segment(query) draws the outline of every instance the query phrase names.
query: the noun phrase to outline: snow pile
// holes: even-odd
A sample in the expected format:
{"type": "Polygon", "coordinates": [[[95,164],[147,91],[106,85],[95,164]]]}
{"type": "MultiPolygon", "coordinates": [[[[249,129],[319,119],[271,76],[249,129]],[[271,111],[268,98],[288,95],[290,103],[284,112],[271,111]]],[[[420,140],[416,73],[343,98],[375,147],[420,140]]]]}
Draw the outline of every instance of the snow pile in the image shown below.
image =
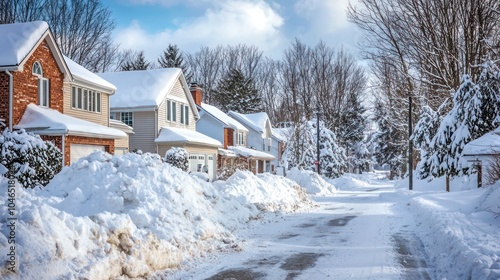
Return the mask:
{"type": "Polygon", "coordinates": [[[218,181],[214,183],[221,191],[234,198],[242,204],[254,204],[260,211],[284,211],[288,212],[311,207],[313,203],[308,196],[305,190],[301,188],[294,182],[283,177],[266,173],[255,175],[249,171],[244,171],[238,170],[225,181],[218,181]]]}
{"type": "MultiPolygon", "coordinates": [[[[309,206],[311,202],[303,190],[287,179],[269,174],[255,176],[250,173],[238,173],[225,183],[221,182],[217,187],[224,187],[224,192],[219,191],[213,184],[202,181],[176,168],[162,162],[159,155],[129,153],[122,156],[114,156],[101,152],[96,152],[63,169],[44,189],[25,190],[22,186],[17,187],[16,207],[18,220],[16,230],[16,249],[19,277],[25,279],[44,278],[49,279],[66,278],[106,279],[120,277],[145,277],[154,271],[179,267],[184,260],[201,256],[210,251],[230,251],[238,248],[237,240],[232,232],[260,214],[258,208],[268,211],[291,211],[301,207],[309,206]]],[[[3,204],[0,208],[0,255],[8,255],[7,209],[3,204]]],[[[0,182],[0,200],[7,201],[7,181],[2,178],[0,182]]],[[[4,268],[0,272],[0,278],[16,278],[4,268]]]]}
{"type": "Polygon", "coordinates": [[[337,193],[337,191],[334,185],[326,181],[320,176],[315,172],[310,171],[306,170],[301,170],[295,167],[288,171],[285,177],[295,182],[302,187],[306,189],[307,193],[317,195],[333,195],[337,193]]]}
{"type": "Polygon", "coordinates": [[[345,173],[344,175],[338,178],[326,180],[330,183],[334,185],[339,189],[344,190],[348,189],[368,187],[370,186],[372,181],[377,180],[378,180],[380,176],[374,176],[374,174],[361,174],[361,175],[349,173],[345,173]]]}
{"type": "Polygon", "coordinates": [[[413,198],[410,202],[411,211],[415,214],[417,227],[420,237],[427,249],[428,263],[432,263],[435,268],[434,273],[437,279],[500,279],[500,229],[500,182],[494,186],[478,189],[449,193],[428,194],[413,198]]]}

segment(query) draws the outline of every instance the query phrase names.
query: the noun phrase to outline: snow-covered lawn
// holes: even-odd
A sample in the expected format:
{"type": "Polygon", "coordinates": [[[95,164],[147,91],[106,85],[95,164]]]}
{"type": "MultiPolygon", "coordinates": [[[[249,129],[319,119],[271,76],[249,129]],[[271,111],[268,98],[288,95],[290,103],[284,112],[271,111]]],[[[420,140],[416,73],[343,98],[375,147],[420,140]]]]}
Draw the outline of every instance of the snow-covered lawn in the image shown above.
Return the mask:
{"type": "MultiPolygon", "coordinates": [[[[118,156],[97,152],[62,170],[45,189],[26,190],[18,186],[16,190],[16,252],[19,275],[10,274],[5,264],[0,271],[1,279],[69,279],[78,278],[99,279],[154,276],[181,279],[195,279],[229,275],[239,268],[235,273],[248,273],[268,279],[299,276],[304,279],[346,278],[363,279],[500,279],[500,184],[475,190],[475,180],[453,180],[451,193],[444,192],[444,181],[440,179],[431,182],[415,181],[414,191],[408,191],[407,181],[388,181],[381,172],[360,175],[346,174],[340,178],[328,180],[306,171],[294,170],[288,173],[288,178],[267,174],[254,175],[240,170],[227,180],[210,183],[163,163],[158,156],[130,154],[118,156]]],[[[0,256],[7,256],[8,248],[7,180],[0,179],[0,256]]]]}

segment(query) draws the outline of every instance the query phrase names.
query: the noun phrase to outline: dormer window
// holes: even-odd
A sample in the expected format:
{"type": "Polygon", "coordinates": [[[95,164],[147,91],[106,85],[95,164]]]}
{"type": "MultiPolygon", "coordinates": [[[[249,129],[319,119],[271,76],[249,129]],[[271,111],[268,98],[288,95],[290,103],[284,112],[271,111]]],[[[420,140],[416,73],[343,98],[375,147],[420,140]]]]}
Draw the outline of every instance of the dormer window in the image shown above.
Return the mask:
{"type": "Polygon", "coordinates": [[[38,105],[44,107],[49,107],[49,81],[48,79],[43,77],[43,70],[41,65],[38,61],[33,64],[32,73],[33,75],[38,76],[38,105]]]}

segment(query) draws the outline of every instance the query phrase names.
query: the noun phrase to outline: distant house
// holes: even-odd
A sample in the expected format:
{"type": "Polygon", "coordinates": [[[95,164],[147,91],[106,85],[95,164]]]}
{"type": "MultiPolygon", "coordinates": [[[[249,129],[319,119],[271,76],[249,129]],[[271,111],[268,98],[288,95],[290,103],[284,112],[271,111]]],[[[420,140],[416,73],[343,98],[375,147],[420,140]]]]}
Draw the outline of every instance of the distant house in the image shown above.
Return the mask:
{"type": "Polygon", "coordinates": [[[64,57],[55,41],[47,23],[42,21],[24,23],[6,24],[0,25],[0,84],[0,101],[0,119],[4,119],[9,128],[24,129],[41,135],[44,139],[53,141],[63,152],[63,162],[67,165],[73,162],[95,150],[103,150],[114,154],[115,140],[126,138],[126,133],[109,127],[108,106],[109,95],[114,93],[115,87],[69,59],[64,57]]]}
{"type": "Polygon", "coordinates": [[[466,166],[471,166],[480,162],[483,167],[484,172],[488,167],[496,158],[496,157],[500,157],[500,127],[493,131],[489,132],[482,136],[472,141],[465,145],[462,152],[462,156],[461,163],[466,166]]]}
{"type": "Polygon", "coordinates": [[[248,138],[247,147],[254,150],[266,153],[272,157],[266,159],[257,161],[256,171],[257,173],[266,172],[274,172],[276,167],[280,165],[281,153],[282,148],[280,147],[281,143],[279,137],[275,136],[273,141],[273,134],[270,121],[266,113],[264,112],[249,114],[241,114],[233,111],[229,111],[228,115],[244,125],[248,130],[248,138]]]}
{"type": "Polygon", "coordinates": [[[224,148],[219,148],[218,161],[219,168],[226,166],[230,166],[237,164],[243,165],[254,173],[260,173],[271,170],[264,170],[265,163],[275,159],[275,157],[269,153],[252,149],[247,147],[249,130],[242,124],[214,106],[202,103],[199,107],[200,111],[200,118],[197,123],[197,131],[223,142],[224,148]],[[260,164],[261,168],[258,168],[260,164]]]}
{"type": "Polygon", "coordinates": [[[113,72],[98,74],[103,78],[116,85],[117,91],[110,100],[110,118],[118,120],[133,128],[134,134],[130,135],[129,146],[130,151],[139,150],[146,152],[158,153],[163,156],[172,147],[184,147],[190,154],[190,171],[197,172],[207,171],[214,180],[216,172],[216,159],[218,148],[222,147],[222,143],[196,131],[196,121],[200,117],[194,100],[181,69],[177,68],[165,68],[150,70],[113,72]]]}

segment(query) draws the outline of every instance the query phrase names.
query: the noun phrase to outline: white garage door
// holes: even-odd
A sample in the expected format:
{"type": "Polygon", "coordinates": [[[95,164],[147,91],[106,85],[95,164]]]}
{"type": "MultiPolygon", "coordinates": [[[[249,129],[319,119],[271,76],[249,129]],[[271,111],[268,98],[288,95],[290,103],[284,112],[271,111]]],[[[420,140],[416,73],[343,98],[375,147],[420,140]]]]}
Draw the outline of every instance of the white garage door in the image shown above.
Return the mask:
{"type": "Polygon", "coordinates": [[[95,151],[95,150],[104,151],[105,151],[105,147],[100,145],[93,145],[75,144],[71,144],[70,147],[70,161],[71,163],[75,162],[82,157],[86,156],[95,151]]]}

